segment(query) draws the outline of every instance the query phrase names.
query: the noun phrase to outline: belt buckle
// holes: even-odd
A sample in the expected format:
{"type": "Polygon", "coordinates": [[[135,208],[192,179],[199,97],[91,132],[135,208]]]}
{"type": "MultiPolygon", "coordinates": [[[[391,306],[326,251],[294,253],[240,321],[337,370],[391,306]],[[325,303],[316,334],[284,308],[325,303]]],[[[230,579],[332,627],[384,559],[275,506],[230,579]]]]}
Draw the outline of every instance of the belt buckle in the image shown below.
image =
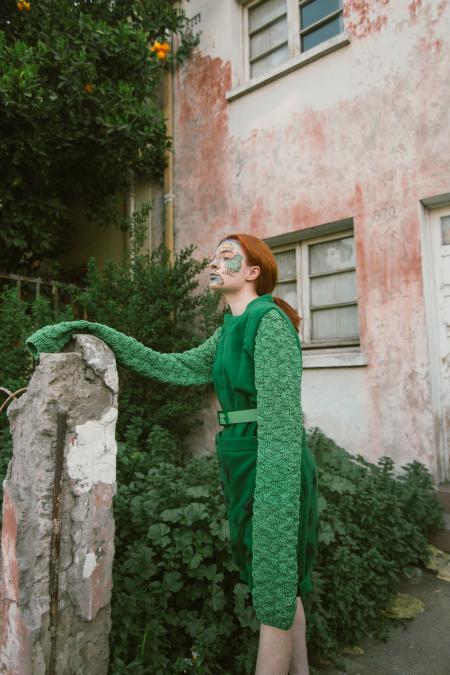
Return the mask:
{"type": "Polygon", "coordinates": [[[218,411],[217,412],[219,425],[220,424],[224,426],[230,424],[228,417],[228,413],[220,410],[218,411]]]}

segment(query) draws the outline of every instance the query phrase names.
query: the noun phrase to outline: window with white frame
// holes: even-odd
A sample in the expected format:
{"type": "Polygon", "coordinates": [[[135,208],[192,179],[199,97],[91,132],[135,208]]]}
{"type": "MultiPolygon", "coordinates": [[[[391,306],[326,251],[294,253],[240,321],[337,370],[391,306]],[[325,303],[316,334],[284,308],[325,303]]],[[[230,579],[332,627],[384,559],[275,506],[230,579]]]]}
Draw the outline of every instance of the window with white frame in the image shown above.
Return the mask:
{"type": "Polygon", "coordinates": [[[352,230],[347,232],[307,240],[273,249],[279,272],[279,280],[273,294],[282,297],[297,310],[302,318],[300,330],[303,347],[342,346],[359,344],[359,334],[354,237],[352,230]]]}
{"type": "Polygon", "coordinates": [[[250,79],[267,73],[290,58],[304,52],[341,33],[344,29],[342,0],[256,0],[247,4],[248,54],[250,79]]]}

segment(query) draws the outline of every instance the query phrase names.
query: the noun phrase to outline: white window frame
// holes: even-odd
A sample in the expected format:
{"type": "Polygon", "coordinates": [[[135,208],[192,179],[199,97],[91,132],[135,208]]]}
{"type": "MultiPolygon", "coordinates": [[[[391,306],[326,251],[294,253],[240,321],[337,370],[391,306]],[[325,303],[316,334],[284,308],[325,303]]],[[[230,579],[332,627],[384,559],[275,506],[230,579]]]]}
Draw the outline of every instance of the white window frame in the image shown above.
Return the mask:
{"type": "MultiPolygon", "coordinates": [[[[299,10],[302,0],[287,0],[288,46],[289,56],[284,62],[263,74],[252,78],[250,74],[250,47],[248,10],[262,2],[262,0],[235,0],[240,4],[241,18],[241,38],[240,63],[235,63],[241,75],[235,87],[226,93],[226,100],[231,101],[279,77],[284,75],[350,43],[350,39],[344,24],[344,31],[303,52],[300,48],[301,41],[300,30],[300,14],[299,10]]],[[[343,5],[342,12],[346,1],[342,0],[343,5]]]]}
{"type": "MultiPolygon", "coordinates": [[[[302,320],[300,325],[299,334],[302,343],[302,347],[306,350],[323,350],[323,348],[337,350],[355,351],[355,347],[360,347],[360,335],[354,338],[326,340],[311,340],[310,284],[309,277],[309,246],[319,243],[354,236],[354,229],[348,229],[337,232],[282,245],[270,247],[273,253],[295,250],[296,254],[297,306],[302,320]]],[[[357,273],[357,261],[355,261],[355,276],[357,273]]],[[[356,304],[359,310],[358,301],[356,304]]],[[[275,289],[274,294],[277,294],[275,289]]]]}
{"type": "MultiPolygon", "coordinates": [[[[300,29],[298,17],[296,22],[293,15],[291,4],[296,0],[286,0],[287,10],[287,21],[288,59],[281,66],[288,62],[291,59],[300,54],[300,40],[299,33],[300,29]],[[298,45],[296,50],[295,43],[297,40],[298,45]],[[296,41],[296,35],[299,37],[296,41]]],[[[249,10],[265,1],[263,0],[250,0],[243,9],[243,41],[244,73],[245,81],[251,81],[250,45],[249,26],[249,10]]]]}

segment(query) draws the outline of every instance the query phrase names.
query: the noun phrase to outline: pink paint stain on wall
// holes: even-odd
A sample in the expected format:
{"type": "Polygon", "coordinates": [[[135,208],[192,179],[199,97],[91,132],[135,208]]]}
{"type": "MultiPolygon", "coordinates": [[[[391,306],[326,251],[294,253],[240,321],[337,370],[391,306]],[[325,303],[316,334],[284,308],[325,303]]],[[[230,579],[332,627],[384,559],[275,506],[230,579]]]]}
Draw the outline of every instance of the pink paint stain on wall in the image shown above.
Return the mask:
{"type": "Polygon", "coordinates": [[[411,17],[411,18],[415,18],[416,17],[418,12],[422,5],[422,0],[413,0],[408,6],[408,10],[411,17]]]}
{"type": "Polygon", "coordinates": [[[186,67],[180,71],[178,85],[180,94],[177,98],[176,123],[176,164],[175,179],[178,199],[183,207],[185,198],[190,200],[190,220],[198,227],[203,227],[217,217],[219,221],[219,227],[224,225],[224,219],[218,214],[223,214],[229,199],[227,175],[225,169],[227,162],[228,111],[224,93],[231,85],[231,68],[229,63],[225,64],[218,58],[203,57],[198,51],[186,67]]]}
{"type": "Polygon", "coordinates": [[[347,0],[344,4],[344,15],[346,27],[349,33],[358,38],[364,38],[372,33],[380,31],[387,23],[387,15],[382,13],[383,8],[389,4],[390,0],[347,0]]]}

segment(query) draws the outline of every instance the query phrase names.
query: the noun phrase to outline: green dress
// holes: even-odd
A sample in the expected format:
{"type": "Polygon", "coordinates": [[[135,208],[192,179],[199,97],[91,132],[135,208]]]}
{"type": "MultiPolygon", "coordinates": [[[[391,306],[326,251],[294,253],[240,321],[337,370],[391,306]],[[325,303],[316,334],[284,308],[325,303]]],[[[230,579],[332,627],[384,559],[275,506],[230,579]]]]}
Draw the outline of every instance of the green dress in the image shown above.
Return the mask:
{"type": "Polygon", "coordinates": [[[129,369],[151,378],[180,385],[213,383],[223,410],[228,411],[258,407],[257,422],[226,425],[215,437],[230,527],[232,553],[243,581],[249,585],[257,617],[262,623],[286,630],[292,626],[296,609],[296,595],[303,596],[312,589],[311,570],[316,556],[318,531],[318,472],[306,444],[301,405],[301,345],[297,334],[288,318],[274,302],[269,293],[250,301],[242,315],[226,314],[222,325],[202,345],[180,353],[161,353],[104,324],[80,320],[48,325],[33,333],[26,341],[27,348],[38,361],[41,352],[55,352],[63,348],[75,333],[91,333],[105,341],[114,351],[117,362],[129,369]]]}
{"type": "Polygon", "coordinates": [[[226,314],[213,367],[213,379],[216,393],[224,412],[258,407],[257,421],[225,426],[216,436],[216,447],[227,506],[233,556],[240,571],[240,578],[250,587],[257,616],[261,622],[284,629],[291,628],[296,610],[296,595],[303,597],[312,590],[311,572],[316,556],[319,521],[318,516],[318,470],[307,447],[301,408],[301,347],[298,335],[288,317],[274,302],[269,293],[252,300],[242,315],[226,314]]]}

